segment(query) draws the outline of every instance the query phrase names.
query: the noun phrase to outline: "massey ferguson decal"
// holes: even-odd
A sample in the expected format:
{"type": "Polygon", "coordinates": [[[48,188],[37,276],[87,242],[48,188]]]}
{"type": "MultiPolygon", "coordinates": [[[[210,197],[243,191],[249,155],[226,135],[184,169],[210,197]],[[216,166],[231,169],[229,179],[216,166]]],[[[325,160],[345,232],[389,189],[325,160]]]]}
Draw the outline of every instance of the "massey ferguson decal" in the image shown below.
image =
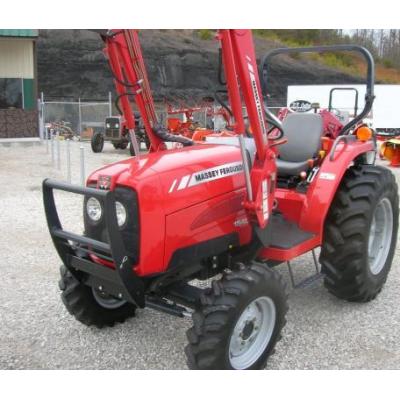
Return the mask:
{"type": "Polygon", "coordinates": [[[243,162],[233,162],[197,172],[190,175],[183,176],[180,180],[176,178],[172,183],[168,193],[170,193],[176,190],[180,190],[201,184],[241,173],[243,172],[243,162]]]}

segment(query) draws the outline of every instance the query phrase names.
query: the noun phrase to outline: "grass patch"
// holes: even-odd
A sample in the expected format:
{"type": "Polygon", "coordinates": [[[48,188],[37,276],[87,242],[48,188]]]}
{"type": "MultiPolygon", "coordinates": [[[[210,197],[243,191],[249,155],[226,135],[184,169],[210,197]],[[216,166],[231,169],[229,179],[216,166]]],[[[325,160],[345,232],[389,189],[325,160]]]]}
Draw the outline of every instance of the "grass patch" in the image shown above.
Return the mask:
{"type": "Polygon", "coordinates": [[[209,40],[213,39],[214,35],[213,31],[209,29],[201,29],[198,31],[198,35],[201,40],[209,40]]]}

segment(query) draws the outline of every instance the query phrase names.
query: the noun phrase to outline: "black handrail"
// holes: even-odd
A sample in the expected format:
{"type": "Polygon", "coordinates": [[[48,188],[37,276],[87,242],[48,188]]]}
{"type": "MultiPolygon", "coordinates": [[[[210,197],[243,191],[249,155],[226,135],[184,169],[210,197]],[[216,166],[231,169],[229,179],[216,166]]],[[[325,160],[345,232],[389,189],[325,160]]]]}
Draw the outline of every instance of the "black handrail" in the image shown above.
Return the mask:
{"type": "MultiPolygon", "coordinates": [[[[354,119],[344,126],[339,134],[341,135],[348,133],[351,128],[368,115],[372,108],[375,96],[374,94],[375,74],[375,64],[372,54],[364,47],[356,45],[331,45],[329,46],[301,47],[297,48],[281,48],[275,49],[269,52],[262,58],[259,71],[262,82],[262,91],[264,96],[267,96],[268,78],[269,78],[268,69],[270,65],[270,59],[280,54],[301,53],[319,53],[345,51],[360,53],[364,58],[367,65],[366,83],[367,91],[366,89],[365,104],[361,113],[354,117],[354,119]]],[[[265,109],[267,116],[274,115],[266,106],[265,109]]]]}

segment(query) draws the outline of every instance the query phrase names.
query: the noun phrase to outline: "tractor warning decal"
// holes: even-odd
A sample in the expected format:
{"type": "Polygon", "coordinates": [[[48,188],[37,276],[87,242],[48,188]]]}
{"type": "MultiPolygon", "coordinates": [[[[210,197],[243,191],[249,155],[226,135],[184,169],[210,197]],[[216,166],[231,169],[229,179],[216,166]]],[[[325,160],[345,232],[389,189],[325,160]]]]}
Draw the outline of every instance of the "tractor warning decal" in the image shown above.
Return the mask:
{"type": "Polygon", "coordinates": [[[243,172],[243,162],[233,162],[197,172],[190,175],[183,176],[180,180],[176,178],[172,183],[168,193],[170,193],[176,190],[180,190],[197,185],[219,179],[238,174],[243,172]]]}
{"type": "Polygon", "coordinates": [[[248,56],[246,56],[248,62],[247,63],[249,74],[252,89],[255,102],[259,121],[263,136],[264,142],[266,142],[267,134],[267,130],[266,128],[264,119],[263,114],[262,99],[261,101],[259,93],[258,91],[256,79],[254,69],[251,63],[251,58],[248,56]]]}
{"type": "Polygon", "coordinates": [[[336,174],[327,172],[321,172],[320,177],[320,179],[327,180],[331,180],[331,181],[335,180],[336,176],[336,174]]]}

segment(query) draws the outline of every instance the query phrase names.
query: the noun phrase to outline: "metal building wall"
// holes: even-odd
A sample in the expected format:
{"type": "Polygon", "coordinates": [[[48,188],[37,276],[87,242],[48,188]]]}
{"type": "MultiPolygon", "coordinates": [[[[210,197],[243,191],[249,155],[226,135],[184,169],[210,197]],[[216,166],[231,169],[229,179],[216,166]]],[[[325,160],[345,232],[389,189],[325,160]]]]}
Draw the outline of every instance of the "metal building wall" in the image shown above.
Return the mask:
{"type": "MultiPolygon", "coordinates": [[[[34,56],[35,47],[34,38],[17,38],[1,37],[1,35],[9,32],[0,31],[0,79],[17,79],[21,81],[22,91],[22,109],[16,108],[10,108],[0,109],[0,138],[30,137],[38,135],[38,117],[36,109],[36,99],[35,54],[34,56]]],[[[10,33],[15,35],[14,31],[10,33]]]]}
{"type": "Polygon", "coordinates": [[[0,78],[15,78],[34,79],[34,45],[33,41],[28,39],[0,38],[0,78]]]}

